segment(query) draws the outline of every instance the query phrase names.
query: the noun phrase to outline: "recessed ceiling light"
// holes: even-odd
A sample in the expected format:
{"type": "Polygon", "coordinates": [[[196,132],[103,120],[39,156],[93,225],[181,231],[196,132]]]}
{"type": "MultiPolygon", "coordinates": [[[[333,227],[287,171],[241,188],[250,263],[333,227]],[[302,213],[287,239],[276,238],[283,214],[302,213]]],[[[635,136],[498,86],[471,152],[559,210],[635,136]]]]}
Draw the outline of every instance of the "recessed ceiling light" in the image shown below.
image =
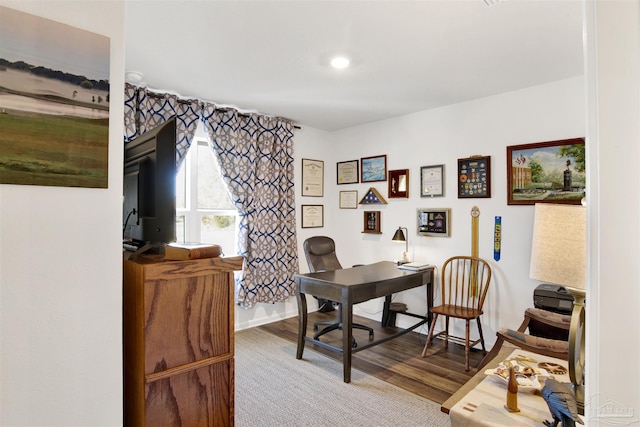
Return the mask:
{"type": "Polygon", "coordinates": [[[348,67],[350,63],[349,59],[345,57],[334,57],[331,61],[331,66],[334,68],[339,69],[343,69],[348,67]]]}

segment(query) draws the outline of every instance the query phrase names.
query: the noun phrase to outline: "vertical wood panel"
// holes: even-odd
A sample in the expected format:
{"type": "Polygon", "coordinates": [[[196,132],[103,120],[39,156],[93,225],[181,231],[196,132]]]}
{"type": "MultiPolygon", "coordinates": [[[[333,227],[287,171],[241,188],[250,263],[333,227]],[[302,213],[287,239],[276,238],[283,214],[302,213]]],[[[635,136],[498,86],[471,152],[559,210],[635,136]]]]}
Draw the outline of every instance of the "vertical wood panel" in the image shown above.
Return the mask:
{"type": "Polygon", "coordinates": [[[234,301],[233,270],[242,267],[242,257],[184,261],[165,261],[156,257],[144,257],[135,261],[125,260],[123,289],[124,303],[123,317],[124,355],[124,422],[126,426],[229,426],[234,424],[234,347],[233,343],[234,301]]]}

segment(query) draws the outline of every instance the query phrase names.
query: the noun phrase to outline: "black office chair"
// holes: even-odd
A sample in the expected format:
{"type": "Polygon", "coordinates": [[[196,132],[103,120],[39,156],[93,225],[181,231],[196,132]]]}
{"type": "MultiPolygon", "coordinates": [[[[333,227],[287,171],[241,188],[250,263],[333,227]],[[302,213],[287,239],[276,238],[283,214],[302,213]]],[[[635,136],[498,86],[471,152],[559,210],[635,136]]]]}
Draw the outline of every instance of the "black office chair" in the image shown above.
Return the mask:
{"type": "MultiPolygon", "coordinates": [[[[342,267],[336,256],[334,240],[329,237],[323,236],[314,236],[305,240],[303,246],[305,255],[310,272],[333,271],[333,270],[342,269],[342,267]]],[[[323,321],[314,323],[314,331],[318,331],[314,335],[313,339],[317,339],[321,336],[331,331],[338,329],[342,330],[342,316],[341,303],[319,299],[319,303],[322,311],[329,311],[322,307],[328,304],[338,306],[338,316],[337,321],[323,321]],[[318,330],[320,326],[326,326],[324,329],[318,330]]],[[[372,339],[374,335],[373,329],[364,325],[353,323],[353,328],[365,330],[369,332],[369,338],[372,339]]],[[[353,347],[357,347],[357,343],[353,340],[353,347]]]]}

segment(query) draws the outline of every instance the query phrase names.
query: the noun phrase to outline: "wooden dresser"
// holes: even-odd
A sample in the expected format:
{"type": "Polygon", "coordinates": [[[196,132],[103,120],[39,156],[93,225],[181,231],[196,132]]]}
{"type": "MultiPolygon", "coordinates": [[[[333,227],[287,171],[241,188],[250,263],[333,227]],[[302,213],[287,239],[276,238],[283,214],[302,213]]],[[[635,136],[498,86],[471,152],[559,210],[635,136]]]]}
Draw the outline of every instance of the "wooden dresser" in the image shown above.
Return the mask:
{"type": "Polygon", "coordinates": [[[124,259],[123,282],[124,426],[230,426],[234,424],[234,286],[233,271],[242,269],[243,257],[214,258],[184,261],[166,261],[159,255],[144,255],[134,260],[124,259]]]}

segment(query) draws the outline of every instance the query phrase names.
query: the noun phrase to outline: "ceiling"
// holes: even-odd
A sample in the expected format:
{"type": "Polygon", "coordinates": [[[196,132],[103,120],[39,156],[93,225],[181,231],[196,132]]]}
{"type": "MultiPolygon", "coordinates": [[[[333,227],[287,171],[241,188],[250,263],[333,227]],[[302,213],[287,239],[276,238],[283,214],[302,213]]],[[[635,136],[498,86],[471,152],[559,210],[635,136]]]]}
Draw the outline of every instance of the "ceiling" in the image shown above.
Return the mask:
{"type": "Polygon", "coordinates": [[[142,72],[142,83],[151,88],[267,114],[285,117],[307,126],[331,131],[546,83],[583,74],[582,21],[582,0],[524,0],[310,1],[127,0],[125,70],[142,72]],[[351,67],[335,71],[328,61],[335,54],[350,56],[351,67]]]}

